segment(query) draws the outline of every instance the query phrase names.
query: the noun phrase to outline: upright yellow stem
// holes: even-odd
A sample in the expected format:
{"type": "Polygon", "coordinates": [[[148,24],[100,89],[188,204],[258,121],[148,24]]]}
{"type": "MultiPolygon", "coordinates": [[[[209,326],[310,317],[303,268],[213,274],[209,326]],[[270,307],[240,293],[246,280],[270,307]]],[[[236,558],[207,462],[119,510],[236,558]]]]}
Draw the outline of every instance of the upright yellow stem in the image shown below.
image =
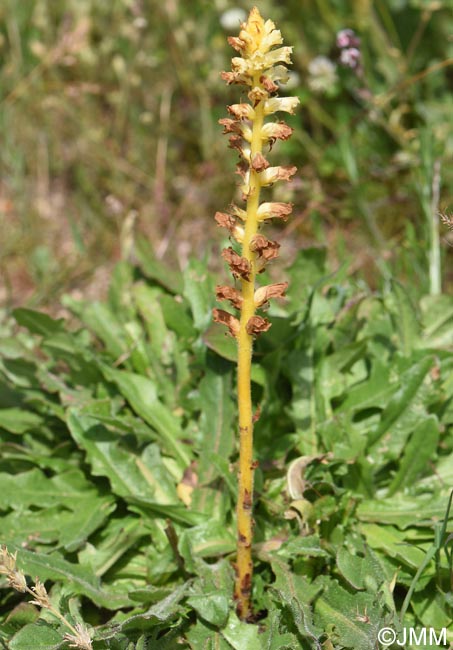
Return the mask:
{"type": "Polygon", "coordinates": [[[251,593],[252,589],[253,483],[256,464],[253,459],[253,421],[251,389],[251,371],[253,338],[268,330],[272,323],[255,313],[258,308],[266,308],[270,299],[284,297],[287,282],[255,287],[256,275],[263,270],[268,262],[277,257],[279,244],[258,233],[260,224],[270,219],[286,219],[291,212],[292,204],[272,201],[260,203],[261,188],[270,186],[279,181],[289,181],[296,171],[294,166],[271,166],[263,153],[263,147],[271,149],[277,140],[287,140],[294,130],[282,121],[266,121],[265,118],[279,111],[292,114],[299,101],[296,97],[277,97],[279,84],[286,82],[286,64],[291,63],[292,47],[282,46],[283,38],[271,20],[264,20],[257,7],[253,7],[246,22],[242,23],[238,37],[229,37],[228,42],[240,54],[232,58],[232,70],[220,73],[228,84],[246,85],[249,103],[244,102],[227,106],[231,117],[219,119],[229,137],[230,146],[238,151],[241,159],[237,169],[244,179],[241,187],[246,206],[245,210],[234,205],[230,213],[216,212],[215,218],[218,225],[227,229],[233,239],[242,244],[241,256],[232,245],[223,249],[222,254],[235,279],[240,279],[241,288],[220,285],[216,287],[217,300],[230,302],[235,309],[240,310],[240,319],[228,311],[213,308],[213,320],[225,326],[238,343],[238,403],[240,436],[239,441],[239,476],[237,514],[237,545],[235,597],[239,619],[252,621],[251,593]],[[248,163],[248,171],[244,175],[244,167],[248,163]]]}
{"type": "MultiPolygon", "coordinates": [[[[253,458],[253,420],[251,390],[251,370],[253,338],[247,331],[246,325],[255,314],[254,296],[256,271],[256,254],[250,249],[250,244],[258,229],[257,212],[259,205],[261,187],[258,173],[250,167],[250,190],[247,202],[247,214],[242,252],[242,256],[250,262],[251,269],[249,280],[241,279],[242,304],[238,342],[238,403],[240,436],[239,449],[239,484],[237,510],[237,572],[235,588],[235,597],[240,618],[247,619],[251,613],[251,585],[253,566],[251,550],[253,530],[253,519],[252,514],[254,467],[253,458]]],[[[261,130],[264,118],[262,101],[255,108],[251,147],[251,158],[262,151],[261,130]]],[[[259,85],[259,79],[255,79],[255,85],[259,85]]]]}

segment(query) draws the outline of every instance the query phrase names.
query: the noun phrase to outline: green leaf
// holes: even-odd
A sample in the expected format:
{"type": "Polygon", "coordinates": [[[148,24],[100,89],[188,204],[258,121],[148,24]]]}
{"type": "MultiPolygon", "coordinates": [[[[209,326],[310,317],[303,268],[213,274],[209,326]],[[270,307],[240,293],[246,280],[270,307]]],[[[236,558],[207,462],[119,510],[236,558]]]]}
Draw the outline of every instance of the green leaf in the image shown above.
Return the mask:
{"type": "Polygon", "coordinates": [[[141,498],[130,497],[128,500],[131,504],[129,508],[132,512],[136,512],[145,517],[156,517],[164,519],[170,519],[184,525],[194,526],[205,522],[209,517],[208,513],[203,513],[189,510],[183,505],[162,505],[155,503],[146,502],[141,498]]]}
{"type": "Polygon", "coordinates": [[[222,325],[213,322],[203,334],[202,338],[207,347],[215,352],[220,356],[230,361],[237,362],[237,346],[236,342],[232,337],[228,335],[225,329],[222,325]]]}
{"type": "Polygon", "coordinates": [[[388,496],[392,496],[398,491],[413,484],[420,474],[426,472],[429,462],[435,453],[439,438],[439,424],[436,416],[430,415],[427,419],[419,423],[404,448],[403,456],[398,470],[395,475],[389,487],[388,496]]]}
{"type": "Polygon", "coordinates": [[[423,343],[428,347],[435,348],[451,346],[453,342],[453,296],[444,294],[446,295],[424,296],[420,303],[424,328],[423,335],[423,343]]]}
{"type": "Polygon", "coordinates": [[[235,650],[262,650],[258,627],[240,621],[234,612],[231,612],[226,625],[222,630],[221,633],[223,637],[230,645],[235,650]]]}
{"type": "Polygon", "coordinates": [[[274,593],[278,596],[280,603],[284,603],[287,607],[291,615],[295,625],[300,635],[305,638],[310,640],[316,650],[321,650],[321,646],[318,640],[320,632],[313,623],[311,607],[311,603],[318,595],[321,589],[320,585],[311,583],[304,577],[291,572],[286,564],[280,560],[275,559],[271,563],[276,579],[271,588],[274,593]]]}
{"type": "Polygon", "coordinates": [[[206,522],[183,531],[180,536],[178,548],[186,563],[189,570],[195,570],[194,557],[206,558],[233,552],[235,548],[235,536],[224,525],[214,520],[206,522]]]}
{"type": "Polygon", "coordinates": [[[430,494],[423,494],[415,496],[404,495],[399,492],[389,499],[373,500],[366,500],[359,504],[357,511],[358,519],[365,522],[373,522],[385,524],[392,524],[402,529],[412,526],[432,526],[433,521],[440,520],[444,518],[448,502],[448,495],[434,496],[430,494]]]}
{"type": "Polygon", "coordinates": [[[340,547],[337,553],[336,560],[338,569],[347,582],[354,588],[358,590],[365,590],[366,563],[364,558],[353,554],[346,547],[340,547]]]}
{"type": "Polygon", "coordinates": [[[187,604],[195,610],[197,614],[209,623],[220,627],[224,626],[228,618],[231,596],[229,593],[215,592],[206,592],[202,594],[194,595],[190,596],[187,600],[187,604]]]}
{"type": "Polygon", "coordinates": [[[223,506],[224,496],[220,487],[215,481],[219,476],[218,468],[212,462],[212,454],[228,460],[235,445],[233,417],[235,412],[235,406],[232,400],[231,368],[229,364],[223,363],[217,363],[215,369],[208,367],[205,375],[200,384],[199,390],[202,413],[200,419],[200,431],[201,437],[199,443],[201,450],[198,467],[198,485],[192,495],[192,507],[196,510],[203,512],[209,512],[213,516],[220,515],[223,506]]]}
{"type": "Polygon", "coordinates": [[[268,611],[267,622],[266,628],[261,636],[263,650],[293,650],[302,647],[295,634],[291,632],[282,633],[287,625],[287,620],[286,613],[281,607],[281,603],[276,603],[272,602],[268,611]]]}
{"type": "Polygon", "coordinates": [[[111,312],[118,315],[122,322],[126,322],[133,319],[135,315],[135,311],[131,294],[131,288],[133,287],[134,277],[136,273],[136,268],[126,261],[122,260],[115,265],[112,274],[108,294],[108,302],[111,312]]]}
{"type": "Polygon", "coordinates": [[[187,303],[179,296],[175,297],[167,294],[160,295],[159,301],[167,327],[171,330],[176,333],[179,338],[183,340],[190,340],[196,338],[196,333],[187,303]]]}
{"type": "Polygon", "coordinates": [[[13,315],[19,325],[27,328],[31,332],[46,337],[50,337],[56,333],[64,331],[65,324],[63,319],[54,320],[45,313],[25,308],[18,308],[13,311],[13,315]]]}
{"type": "Polygon", "coordinates": [[[398,458],[409,436],[420,419],[425,413],[425,406],[428,390],[425,384],[434,362],[433,356],[427,356],[410,366],[408,370],[401,375],[399,381],[399,388],[395,388],[393,396],[382,415],[381,422],[370,434],[370,444],[375,445],[385,434],[392,433],[386,441],[386,445],[392,458],[398,458]]]}
{"type": "Polygon", "coordinates": [[[199,619],[194,626],[190,628],[186,635],[186,637],[190,644],[190,648],[193,650],[232,650],[232,646],[222,637],[219,631],[213,629],[211,625],[199,619]]]}
{"type": "Polygon", "coordinates": [[[449,615],[445,596],[431,583],[424,590],[413,593],[411,600],[411,606],[423,626],[433,628],[439,631],[450,626],[453,618],[449,615]]]}
{"type": "Polygon", "coordinates": [[[97,577],[101,577],[122,557],[130,550],[145,533],[145,522],[134,515],[130,514],[122,514],[121,518],[111,518],[102,529],[95,537],[91,543],[86,544],[82,550],[78,552],[78,557],[80,564],[88,567],[97,577]]]}
{"type": "Polygon", "coordinates": [[[390,380],[390,370],[387,364],[382,363],[381,359],[374,359],[369,376],[364,380],[353,386],[350,386],[345,394],[345,398],[337,410],[337,412],[357,411],[372,408],[384,408],[393,394],[395,389],[390,380]]]}
{"type": "Polygon", "coordinates": [[[284,542],[278,551],[278,556],[284,559],[290,560],[298,556],[317,557],[328,557],[329,555],[325,549],[321,547],[319,535],[309,535],[307,536],[300,536],[291,538],[284,542]]]}
{"type": "Polygon", "coordinates": [[[107,379],[117,384],[120,391],[134,410],[140,416],[160,434],[163,443],[169,452],[173,453],[181,468],[186,468],[190,463],[191,457],[186,446],[181,441],[184,436],[177,417],[165,406],[159,401],[155,385],[150,379],[134,373],[113,369],[103,363],[102,370],[107,379]]]}
{"type": "Polygon", "coordinates": [[[27,472],[20,473],[12,476],[6,473],[0,473],[0,509],[6,510],[12,508],[20,510],[29,506],[50,507],[56,505],[62,505],[74,511],[80,508],[89,509],[103,506],[104,500],[99,498],[98,490],[86,480],[82,472],[78,469],[73,469],[49,478],[40,470],[36,468],[27,472]]]}
{"type": "Polygon", "coordinates": [[[395,330],[400,339],[402,352],[405,356],[409,356],[417,346],[420,336],[420,331],[419,316],[407,292],[401,284],[397,280],[392,280],[391,285],[391,290],[385,297],[385,303],[392,316],[395,330]]]}
{"type": "Polygon", "coordinates": [[[125,353],[129,349],[128,340],[123,327],[110,310],[104,303],[96,302],[78,302],[65,295],[64,304],[74,312],[92,332],[94,332],[105,345],[110,354],[114,357],[115,360],[125,353]]]}
{"type": "Polygon", "coordinates": [[[290,299],[298,309],[308,295],[311,287],[321,280],[326,275],[326,263],[327,249],[324,247],[308,247],[298,251],[300,252],[288,271],[291,280],[287,292],[290,299]]]}
{"type": "Polygon", "coordinates": [[[44,423],[44,419],[36,413],[22,409],[16,408],[4,408],[0,410],[0,427],[3,428],[12,433],[18,434],[22,434],[26,432],[37,428],[44,423]]]}
{"type": "Polygon", "coordinates": [[[35,622],[39,618],[40,614],[38,608],[27,602],[21,602],[10,611],[6,619],[2,625],[1,632],[11,638],[11,636],[27,625],[35,622]]]}
{"type": "Polygon", "coordinates": [[[182,294],[183,288],[181,273],[174,270],[164,265],[161,261],[157,260],[149,241],[144,236],[138,236],[135,241],[135,253],[138,259],[141,268],[146,277],[156,282],[174,294],[182,294]]]}
{"type": "Polygon", "coordinates": [[[37,623],[33,623],[25,626],[18,632],[14,636],[9,643],[8,647],[12,650],[56,650],[61,647],[67,645],[63,640],[63,636],[65,632],[58,631],[42,620],[37,623]]]}
{"type": "Polygon", "coordinates": [[[376,602],[376,595],[363,592],[353,594],[339,586],[338,581],[323,576],[324,589],[320,597],[316,600],[315,609],[315,619],[317,623],[322,625],[335,647],[346,648],[354,650],[375,650],[377,642],[377,635],[380,628],[384,627],[383,618],[383,613],[376,602]],[[369,619],[369,623],[365,623],[359,620],[358,616],[366,614],[369,619]]]}
{"type": "Polygon", "coordinates": [[[396,559],[404,565],[413,569],[417,569],[425,557],[425,552],[420,548],[408,543],[405,539],[404,533],[393,527],[374,524],[362,524],[361,530],[371,548],[381,550],[391,557],[396,559]]]}
{"type": "Polygon", "coordinates": [[[146,612],[132,615],[122,622],[120,626],[120,631],[137,630],[144,631],[166,622],[167,623],[177,618],[182,611],[180,603],[187,591],[188,587],[186,582],[173,590],[172,593],[165,598],[149,608],[146,612]]]}
{"type": "Polygon", "coordinates": [[[219,627],[224,627],[227,622],[231,605],[231,596],[233,589],[233,572],[230,563],[226,560],[221,560],[215,564],[208,564],[202,560],[198,559],[195,561],[199,578],[193,582],[190,596],[187,600],[188,605],[194,608],[200,617],[212,625],[219,627]]]}
{"type": "Polygon", "coordinates": [[[173,482],[169,480],[159,456],[155,457],[148,467],[149,454],[141,458],[137,455],[120,447],[117,437],[93,418],[81,414],[75,410],[70,410],[68,416],[68,425],[71,432],[78,445],[85,449],[94,474],[98,476],[106,476],[110,481],[114,492],[120,496],[127,497],[131,496],[146,502],[166,504],[177,502],[176,490],[173,482]]]}
{"type": "Polygon", "coordinates": [[[168,363],[170,361],[169,354],[171,350],[172,341],[169,330],[167,328],[160,302],[162,295],[158,289],[149,287],[143,284],[138,284],[133,287],[133,294],[138,310],[144,321],[148,335],[149,343],[152,354],[154,356],[162,362],[168,363]]]}
{"type": "Polygon", "coordinates": [[[184,286],[183,295],[187,300],[191,308],[195,328],[200,332],[204,331],[208,326],[212,320],[211,308],[214,302],[214,284],[208,274],[206,263],[194,258],[193,257],[184,271],[184,286]]]}
{"type": "Polygon", "coordinates": [[[70,551],[76,550],[84,544],[91,534],[105,524],[109,516],[117,507],[112,497],[106,497],[92,502],[92,507],[84,507],[82,503],[79,508],[71,511],[57,507],[43,509],[36,511],[14,511],[2,517],[2,541],[7,544],[12,543],[19,545],[26,539],[33,539],[33,545],[57,543],[70,551]]]}
{"type": "Polygon", "coordinates": [[[55,553],[47,555],[29,551],[10,545],[9,551],[15,550],[18,552],[17,559],[17,564],[27,575],[38,576],[41,581],[50,580],[54,582],[60,581],[66,584],[72,593],[86,596],[96,604],[111,610],[131,606],[131,602],[126,594],[113,594],[106,591],[102,588],[99,579],[88,569],[64,560],[59,554],[55,553]]]}

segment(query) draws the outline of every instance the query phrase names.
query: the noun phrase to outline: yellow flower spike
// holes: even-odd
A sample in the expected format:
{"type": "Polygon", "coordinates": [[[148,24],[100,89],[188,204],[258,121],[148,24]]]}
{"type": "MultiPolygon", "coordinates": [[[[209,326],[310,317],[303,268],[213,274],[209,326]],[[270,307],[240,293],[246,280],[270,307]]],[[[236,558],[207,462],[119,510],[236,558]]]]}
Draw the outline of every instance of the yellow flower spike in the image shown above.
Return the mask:
{"type": "Polygon", "coordinates": [[[238,343],[238,378],[237,382],[239,422],[239,469],[237,515],[237,543],[235,597],[239,619],[247,621],[253,620],[251,600],[253,567],[252,552],[253,520],[252,516],[254,471],[257,465],[253,458],[253,424],[257,418],[253,413],[251,394],[251,367],[253,339],[270,329],[271,322],[255,313],[257,309],[266,307],[269,299],[285,296],[286,282],[256,288],[256,277],[272,259],[278,256],[279,244],[259,234],[260,226],[268,219],[277,218],[286,220],[293,206],[285,203],[260,203],[260,189],[281,180],[289,181],[296,171],[294,166],[271,166],[262,147],[272,148],[276,141],[289,139],[292,129],[283,122],[265,121],[266,117],[280,110],[292,114],[299,101],[296,97],[279,98],[274,95],[288,76],[285,64],[290,63],[291,47],[282,46],[282,36],[271,20],[264,21],[256,6],[251,11],[247,21],[243,23],[238,37],[229,37],[228,42],[240,55],[232,58],[232,71],[220,73],[227,84],[239,84],[248,87],[249,103],[233,104],[227,108],[231,117],[219,120],[229,137],[230,146],[239,152],[240,160],[237,169],[242,178],[241,188],[246,209],[231,205],[230,214],[217,212],[215,217],[218,225],[225,227],[242,246],[240,254],[230,246],[221,252],[240,288],[218,286],[216,292],[218,301],[227,301],[241,313],[239,319],[224,310],[214,309],[214,321],[224,324],[238,343]],[[240,227],[235,218],[241,219],[240,227]]]}

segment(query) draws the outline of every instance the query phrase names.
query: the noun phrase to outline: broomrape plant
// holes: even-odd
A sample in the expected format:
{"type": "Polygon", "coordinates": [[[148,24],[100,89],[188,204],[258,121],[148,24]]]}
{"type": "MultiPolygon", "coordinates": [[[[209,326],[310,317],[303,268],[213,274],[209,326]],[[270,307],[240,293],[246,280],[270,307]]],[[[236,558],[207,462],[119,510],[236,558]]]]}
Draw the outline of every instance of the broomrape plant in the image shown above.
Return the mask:
{"type": "Polygon", "coordinates": [[[292,204],[277,202],[261,202],[261,189],[281,180],[289,181],[296,171],[294,166],[271,166],[264,154],[266,147],[270,150],[277,140],[288,140],[293,130],[282,121],[265,120],[280,110],[292,114],[299,101],[297,97],[276,97],[280,82],[284,84],[288,77],[286,65],[291,63],[292,46],[279,47],[283,42],[282,35],[271,20],[264,21],[255,6],[241,27],[239,37],[229,37],[228,42],[241,55],[232,59],[232,72],[222,72],[222,78],[229,83],[247,86],[249,103],[234,104],[228,107],[229,117],[220,120],[226,134],[230,134],[230,146],[241,154],[237,172],[242,176],[241,190],[245,208],[232,205],[229,213],[216,212],[215,218],[219,226],[226,228],[242,248],[240,254],[231,246],[223,250],[222,255],[228,264],[234,278],[239,281],[240,288],[217,286],[218,301],[228,301],[241,313],[239,318],[221,309],[214,309],[214,320],[225,325],[238,344],[238,401],[240,441],[239,446],[239,484],[237,508],[237,549],[235,594],[238,616],[243,620],[251,619],[251,590],[253,566],[251,552],[253,528],[252,512],[254,471],[257,463],[253,460],[253,423],[257,416],[253,414],[251,392],[251,367],[253,339],[270,328],[271,324],[266,318],[256,314],[256,309],[266,307],[270,298],[285,296],[286,282],[257,287],[256,276],[264,270],[267,263],[278,256],[279,244],[266,238],[259,230],[264,222],[272,218],[287,219],[292,209],[292,204]]]}

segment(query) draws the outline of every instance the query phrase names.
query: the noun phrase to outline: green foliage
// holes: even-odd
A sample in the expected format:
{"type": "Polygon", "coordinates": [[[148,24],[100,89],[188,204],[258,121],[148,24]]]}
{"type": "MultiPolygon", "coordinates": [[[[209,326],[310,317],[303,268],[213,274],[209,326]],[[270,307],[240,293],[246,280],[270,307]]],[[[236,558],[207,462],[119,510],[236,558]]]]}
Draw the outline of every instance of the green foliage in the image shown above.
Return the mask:
{"type": "MultiPolygon", "coordinates": [[[[451,554],[449,495],[453,478],[452,409],[450,302],[447,295],[412,301],[401,284],[393,283],[380,295],[350,281],[343,271],[327,275],[322,249],[302,250],[290,269],[291,287],[286,304],[273,308],[272,329],[256,343],[253,397],[262,410],[256,426],[256,558],[255,606],[261,617],[258,626],[238,622],[232,607],[235,490],[235,370],[228,347],[209,324],[213,279],[199,262],[189,265],[181,282],[171,282],[164,269],[144,263],[137,269],[123,263],[114,272],[108,300],[103,303],[64,301],[80,321],[65,322],[26,308],[16,309],[13,320],[4,322],[0,364],[1,408],[0,510],[2,515],[2,539],[26,575],[46,582],[53,602],[64,614],[94,627],[94,648],[160,647],[215,648],[246,650],[297,648],[374,649],[380,627],[405,625],[440,628],[452,625],[451,554]]],[[[10,648],[65,647],[61,624],[24,603],[3,582],[0,632],[10,648]]]]}

